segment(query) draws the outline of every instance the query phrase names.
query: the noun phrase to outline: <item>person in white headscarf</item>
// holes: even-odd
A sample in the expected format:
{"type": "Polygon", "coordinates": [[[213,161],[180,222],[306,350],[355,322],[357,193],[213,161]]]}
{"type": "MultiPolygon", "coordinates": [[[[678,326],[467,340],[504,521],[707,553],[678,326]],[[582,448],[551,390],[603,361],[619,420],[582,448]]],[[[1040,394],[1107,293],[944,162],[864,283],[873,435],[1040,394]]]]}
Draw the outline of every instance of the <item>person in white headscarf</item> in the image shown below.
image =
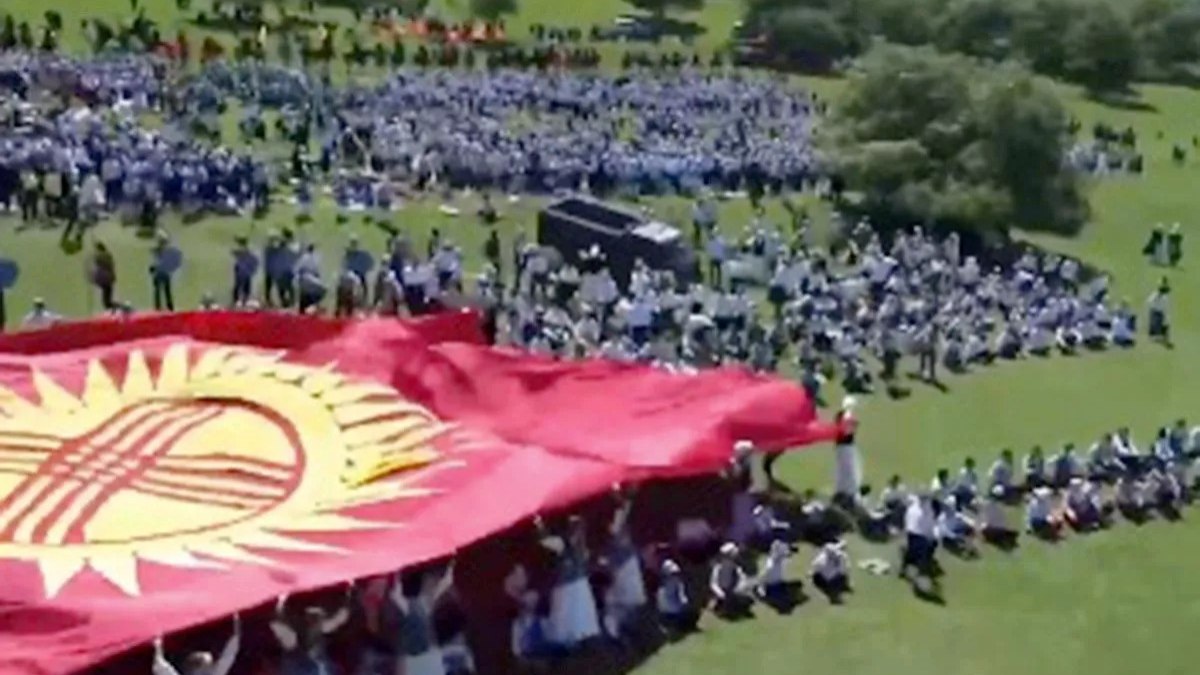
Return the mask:
{"type": "Polygon", "coordinates": [[[840,428],[835,447],[835,498],[841,501],[854,501],[859,494],[862,483],[862,470],[860,454],[855,442],[857,422],[854,412],[858,402],[853,396],[847,396],[843,401],[841,409],[835,419],[840,428]]]}
{"type": "Polygon", "coordinates": [[[542,545],[557,555],[558,578],[551,595],[551,605],[549,618],[553,641],[569,649],[573,649],[585,642],[601,635],[599,614],[595,597],[588,574],[589,553],[587,549],[585,523],[580,516],[572,516],[568,523],[568,534],[564,537],[547,535],[539,518],[537,525],[542,534],[542,545]]]}

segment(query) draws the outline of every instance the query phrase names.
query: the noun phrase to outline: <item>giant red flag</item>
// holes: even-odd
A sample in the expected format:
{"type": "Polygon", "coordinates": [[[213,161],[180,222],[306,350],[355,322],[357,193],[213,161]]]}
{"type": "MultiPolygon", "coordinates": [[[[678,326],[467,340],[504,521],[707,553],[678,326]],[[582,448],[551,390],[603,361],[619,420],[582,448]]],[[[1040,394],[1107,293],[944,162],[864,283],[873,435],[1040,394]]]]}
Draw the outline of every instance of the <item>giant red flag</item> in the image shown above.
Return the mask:
{"type": "Polygon", "coordinates": [[[483,346],[471,315],[451,315],[414,323],[380,320],[345,322],[260,314],[206,313],[74,324],[0,338],[0,603],[0,674],[76,672],[155,637],[262,603],[281,593],[313,589],[443,557],[540,513],[563,509],[606,491],[616,482],[705,473],[727,464],[732,442],[743,437],[771,450],[830,438],[834,429],[816,421],[811,402],[793,385],[727,370],[686,377],[609,362],[563,363],[483,346]]]}

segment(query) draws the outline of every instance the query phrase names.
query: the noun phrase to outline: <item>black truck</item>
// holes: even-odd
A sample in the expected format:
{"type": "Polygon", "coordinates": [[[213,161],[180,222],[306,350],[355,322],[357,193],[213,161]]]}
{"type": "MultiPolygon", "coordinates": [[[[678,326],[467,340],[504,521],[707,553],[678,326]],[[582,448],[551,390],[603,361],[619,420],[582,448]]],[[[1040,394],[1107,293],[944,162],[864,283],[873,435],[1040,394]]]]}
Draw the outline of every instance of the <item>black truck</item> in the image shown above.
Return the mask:
{"type": "Polygon", "coordinates": [[[695,252],[687,243],[678,229],[657,221],[649,220],[636,212],[607,204],[589,197],[576,196],[559,200],[542,209],[538,217],[538,244],[557,250],[566,262],[579,266],[589,248],[598,247],[605,255],[608,266],[614,278],[623,289],[627,287],[635,260],[640,258],[652,269],[673,272],[678,283],[689,283],[698,278],[698,262],[695,252]]]}

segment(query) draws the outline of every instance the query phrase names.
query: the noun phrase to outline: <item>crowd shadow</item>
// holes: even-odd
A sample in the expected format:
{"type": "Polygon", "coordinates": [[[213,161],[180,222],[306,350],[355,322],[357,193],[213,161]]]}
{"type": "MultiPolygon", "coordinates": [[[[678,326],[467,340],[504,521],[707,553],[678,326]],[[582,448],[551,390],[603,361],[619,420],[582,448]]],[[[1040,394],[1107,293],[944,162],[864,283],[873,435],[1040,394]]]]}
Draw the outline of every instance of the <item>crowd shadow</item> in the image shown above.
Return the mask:
{"type": "Polygon", "coordinates": [[[1085,96],[1089,101],[1112,108],[1125,111],[1136,112],[1156,113],[1160,110],[1154,105],[1143,100],[1133,91],[1113,93],[1092,93],[1085,96]]]}

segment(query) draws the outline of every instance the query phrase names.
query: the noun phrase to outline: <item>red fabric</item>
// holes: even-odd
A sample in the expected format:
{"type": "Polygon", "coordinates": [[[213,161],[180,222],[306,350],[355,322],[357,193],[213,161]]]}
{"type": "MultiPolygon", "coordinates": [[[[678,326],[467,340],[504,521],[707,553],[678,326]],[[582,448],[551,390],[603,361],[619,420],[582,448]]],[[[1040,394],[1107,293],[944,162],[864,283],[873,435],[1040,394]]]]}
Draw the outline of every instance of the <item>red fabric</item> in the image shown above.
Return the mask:
{"type": "Polygon", "coordinates": [[[52,599],[46,599],[37,562],[5,556],[6,539],[0,546],[0,674],[77,672],[162,634],[177,631],[264,603],[281,593],[315,589],[444,557],[541,513],[561,511],[607,492],[614,483],[710,473],[729,463],[732,441],[746,438],[771,451],[834,438],[836,427],[817,422],[812,404],[799,388],[784,382],[733,371],[715,371],[685,378],[638,367],[597,361],[561,363],[482,345],[474,315],[458,314],[411,322],[372,320],[354,322],[262,314],[196,313],[81,323],[0,337],[0,385],[37,404],[31,367],[78,396],[90,363],[99,360],[119,383],[129,354],[140,349],[154,374],[168,348],[184,343],[192,353],[227,344],[283,351],[285,362],[323,367],[332,364],[349,378],[381,380],[453,427],[435,442],[438,453],[457,468],[423,473],[424,496],[359,506],[340,513],[402,527],[287,536],[339,547],[349,553],[253,551],[277,562],[274,567],[224,561],[224,570],[186,569],[139,559],[140,593],[128,596],[91,569],[83,569],[52,599]]]}

